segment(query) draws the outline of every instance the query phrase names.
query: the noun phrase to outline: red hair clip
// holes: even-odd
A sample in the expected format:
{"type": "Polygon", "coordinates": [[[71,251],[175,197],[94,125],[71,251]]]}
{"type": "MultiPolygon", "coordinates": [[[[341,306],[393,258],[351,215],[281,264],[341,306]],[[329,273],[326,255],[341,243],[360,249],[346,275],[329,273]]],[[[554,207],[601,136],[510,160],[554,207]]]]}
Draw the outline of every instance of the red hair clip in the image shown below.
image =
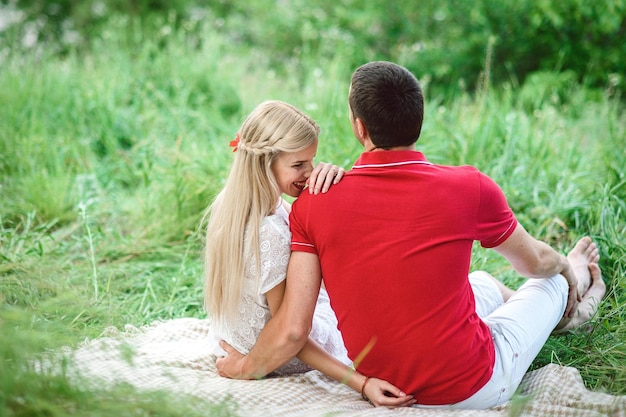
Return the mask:
{"type": "Polygon", "coordinates": [[[238,149],[239,144],[240,140],[240,135],[241,134],[237,133],[235,139],[231,141],[230,140],[229,146],[233,148],[233,151],[231,152],[236,152],[238,149]]]}

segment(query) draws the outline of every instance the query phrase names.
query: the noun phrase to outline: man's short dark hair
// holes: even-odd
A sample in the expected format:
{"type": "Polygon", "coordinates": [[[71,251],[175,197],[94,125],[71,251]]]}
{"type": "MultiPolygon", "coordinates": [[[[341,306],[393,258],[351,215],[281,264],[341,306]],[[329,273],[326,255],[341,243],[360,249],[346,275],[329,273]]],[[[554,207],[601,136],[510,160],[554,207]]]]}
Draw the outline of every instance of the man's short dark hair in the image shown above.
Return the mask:
{"type": "Polygon", "coordinates": [[[423,122],[424,102],[420,85],[415,76],[405,68],[391,62],[377,61],[365,64],[356,69],[352,76],[349,104],[355,118],[360,118],[367,128],[373,143],[377,148],[387,149],[398,146],[410,146],[418,140],[423,122]]]}

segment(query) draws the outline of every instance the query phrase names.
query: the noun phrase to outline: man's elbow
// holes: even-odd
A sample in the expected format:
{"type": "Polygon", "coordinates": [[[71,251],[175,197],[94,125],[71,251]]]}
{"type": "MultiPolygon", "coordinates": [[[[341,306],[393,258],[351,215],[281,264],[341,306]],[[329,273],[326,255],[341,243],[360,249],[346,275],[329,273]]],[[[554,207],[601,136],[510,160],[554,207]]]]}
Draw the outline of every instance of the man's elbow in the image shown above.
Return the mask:
{"type": "Polygon", "coordinates": [[[307,340],[311,330],[311,323],[294,323],[287,328],[285,332],[286,338],[287,343],[299,349],[303,347],[307,340]]]}

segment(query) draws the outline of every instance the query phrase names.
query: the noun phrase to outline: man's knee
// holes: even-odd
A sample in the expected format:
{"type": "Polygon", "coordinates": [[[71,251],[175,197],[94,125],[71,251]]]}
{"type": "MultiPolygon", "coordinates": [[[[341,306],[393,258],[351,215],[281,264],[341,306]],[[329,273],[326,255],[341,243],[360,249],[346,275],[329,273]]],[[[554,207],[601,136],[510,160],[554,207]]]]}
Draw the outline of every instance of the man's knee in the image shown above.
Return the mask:
{"type": "Polygon", "coordinates": [[[569,291],[569,286],[567,280],[562,274],[558,274],[554,276],[546,279],[535,279],[544,285],[546,291],[554,302],[556,304],[560,302],[562,306],[562,310],[564,311],[567,303],[569,291]]]}

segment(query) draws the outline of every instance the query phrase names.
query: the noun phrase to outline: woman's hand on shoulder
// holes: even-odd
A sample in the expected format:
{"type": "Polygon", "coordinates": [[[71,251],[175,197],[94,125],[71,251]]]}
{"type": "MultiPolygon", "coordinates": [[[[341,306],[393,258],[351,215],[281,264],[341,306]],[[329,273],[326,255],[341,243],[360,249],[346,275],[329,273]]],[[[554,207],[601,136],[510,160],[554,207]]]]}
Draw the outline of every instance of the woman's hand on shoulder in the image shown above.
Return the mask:
{"type": "Polygon", "coordinates": [[[375,378],[369,378],[366,385],[364,387],[362,394],[369,402],[376,406],[384,406],[389,408],[393,408],[410,406],[416,403],[416,401],[412,395],[408,395],[398,388],[386,381],[375,378]]]}
{"type": "Polygon", "coordinates": [[[308,180],[308,185],[309,193],[314,194],[319,194],[319,192],[325,193],[330,189],[331,185],[336,184],[342,179],[345,173],[344,169],[332,164],[320,162],[314,168],[308,180]]]}

